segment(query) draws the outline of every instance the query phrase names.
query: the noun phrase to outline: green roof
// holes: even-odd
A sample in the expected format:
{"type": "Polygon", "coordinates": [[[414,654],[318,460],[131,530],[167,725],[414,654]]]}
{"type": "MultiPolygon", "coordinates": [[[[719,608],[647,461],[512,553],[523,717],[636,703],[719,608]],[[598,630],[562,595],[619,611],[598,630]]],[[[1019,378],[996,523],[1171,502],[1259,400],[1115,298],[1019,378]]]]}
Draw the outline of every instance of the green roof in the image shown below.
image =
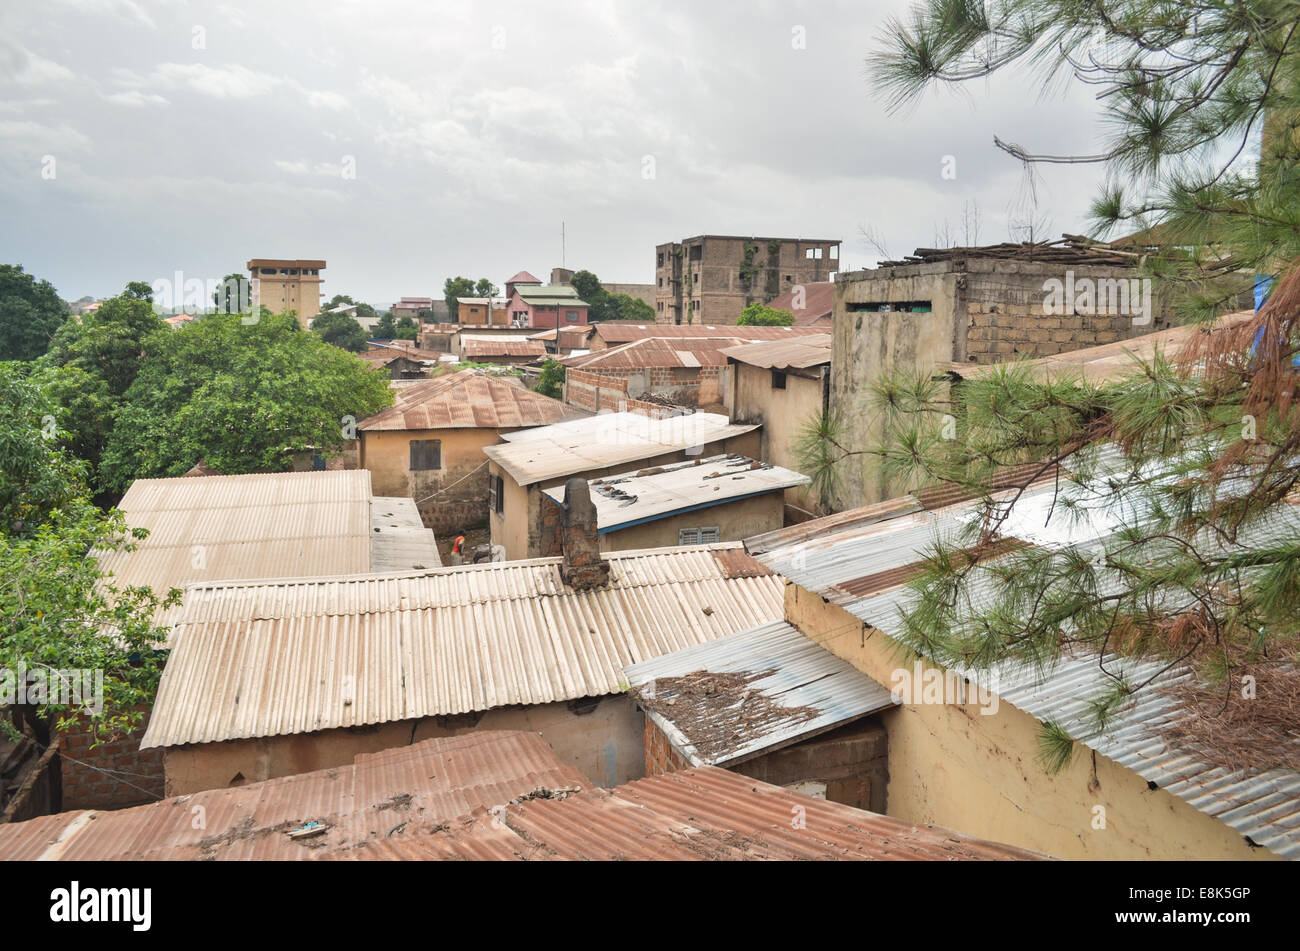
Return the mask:
{"type": "Polygon", "coordinates": [[[568,285],[541,285],[539,286],[522,286],[515,288],[522,297],[579,297],[576,288],[568,285]]]}

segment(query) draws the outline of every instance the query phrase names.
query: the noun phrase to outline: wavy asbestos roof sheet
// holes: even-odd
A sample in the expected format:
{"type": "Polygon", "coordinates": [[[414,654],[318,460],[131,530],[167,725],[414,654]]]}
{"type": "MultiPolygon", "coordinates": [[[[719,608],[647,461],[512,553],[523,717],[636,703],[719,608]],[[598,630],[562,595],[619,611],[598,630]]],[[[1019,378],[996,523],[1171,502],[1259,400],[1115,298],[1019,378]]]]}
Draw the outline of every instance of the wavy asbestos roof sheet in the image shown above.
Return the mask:
{"type": "Polygon", "coordinates": [[[484,860],[671,859],[760,860],[938,860],[1041,859],[1045,856],[931,826],[921,826],[811,797],[708,766],[645,779],[610,790],[600,789],[576,769],[563,764],[537,733],[483,731],[357,756],[355,764],[231,788],[212,790],[113,812],[73,812],[0,827],[0,860],[484,860]]]}
{"type": "MultiPolygon", "coordinates": [[[[807,484],[809,477],[789,469],[764,463],[739,455],[720,455],[589,480],[591,499],[596,509],[598,532],[603,533],[688,511],[692,511],[807,484]]],[[[544,490],[547,495],[563,506],[565,490],[563,485],[544,490]]]]}
{"type": "Polygon", "coordinates": [[[829,365],[831,361],[832,338],[830,334],[806,336],[793,340],[766,341],[731,347],[722,351],[724,357],[756,367],[778,369],[807,369],[814,366],[829,365]]]}
{"type": "MultiPolygon", "coordinates": [[[[1149,687],[1112,718],[1104,732],[1097,732],[1089,716],[1089,703],[1114,683],[1100,672],[1098,657],[1064,658],[1045,672],[1009,664],[990,671],[961,671],[965,676],[1038,719],[1055,721],[1077,740],[1181,798],[1199,810],[1222,821],[1253,842],[1289,859],[1300,859],[1300,772],[1286,768],[1234,773],[1209,764],[1195,754],[1176,746],[1159,731],[1178,711],[1177,694],[1149,687]]],[[[802,523],[790,544],[754,554],[758,560],[791,581],[835,603],[874,628],[894,636],[910,603],[906,568],[920,561],[933,538],[951,537],[974,510],[974,502],[934,511],[913,512],[853,527],[840,515],[826,520],[828,531],[819,538],[816,521],[802,523]]],[[[1043,525],[1054,488],[1049,484],[1026,490],[1015,521],[1007,523],[1044,544],[1093,545],[1110,531],[1103,514],[1079,520],[1057,508],[1050,523],[1043,525]]],[[[1136,683],[1160,669],[1151,663],[1107,657],[1104,662],[1110,671],[1129,669],[1136,683]]],[[[1193,678],[1188,668],[1176,668],[1152,686],[1158,688],[1185,685],[1193,678]]]]}
{"type": "Polygon", "coordinates": [[[360,575],[330,579],[197,585],[189,589],[142,747],[159,747],[308,732],[491,709],[503,705],[544,703],[620,692],[623,667],[782,617],[783,581],[774,575],[737,570],[728,556],[743,553],[738,543],[612,553],[609,584],[598,589],[574,590],[561,582],[558,558],[457,567],[419,573],[360,575]]]}
{"type": "Polygon", "coordinates": [[[359,422],[359,431],[408,431],[453,428],[512,428],[550,425],[568,419],[588,416],[584,411],[477,370],[467,369],[405,387],[396,394],[394,405],[359,422]]]}
{"type": "MultiPolygon", "coordinates": [[[[430,835],[440,826],[477,809],[493,808],[540,790],[589,786],[590,782],[581,772],[560,762],[538,733],[484,731],[451,738],[433,739],[377,753],[360,755],[349,765],[230,788],[206,791],[132,808],[108,812],[80,811],[0,826],[0,860],[303,860],[331,852],[346,852],[393,835],[430,835]],[[319,835],[293,839],[285,833],[314,822],[325,828],[319,835]],[[203,827],[196,830],[194,819],[203,816],[203,827]]],[[[513,857],[508,852],[480,857],[513,857]]]]}
{"type": "Polygon", "coordinates": [[[605,414],[502,435],[504,444],[484,448],[484,453],[522,486],[590,470],[597,470],[717,443],[757,429],[758,425],[734,425],[722,414],[696,413],[659,418],[637,413],[626,412],[605,414]]]}
{"type": "Polygon", "coordinates": [[[804,636],[797,628],[781,620],[625,668],[627,682],[648,716],[693,765],[732,765],[808,738],[894,705],[889,690],[804,636]],[[718,689],[699,705],[682,692],[683,678],[697,674],[726,675],[736,684],[734,690],[718,689]],[[739,693],[738,707],[730,694],[739,693]]]}
{"type": "MultiPolygon", "coordinates": [[[[195,583],[244,578],[309,577],[371,570],[370,473],[366,470],[348,470],[147,479],[134,481],[119,504],[131,528],[148,528],[150,535],[137,543],[137,550],[102,553],[97,556],[102,569],[112,573],[115,586],[147,585],[158,595],[195,583]]],[[[171,625],[180,610],[172,608],[155,620],[171,625]]]]}

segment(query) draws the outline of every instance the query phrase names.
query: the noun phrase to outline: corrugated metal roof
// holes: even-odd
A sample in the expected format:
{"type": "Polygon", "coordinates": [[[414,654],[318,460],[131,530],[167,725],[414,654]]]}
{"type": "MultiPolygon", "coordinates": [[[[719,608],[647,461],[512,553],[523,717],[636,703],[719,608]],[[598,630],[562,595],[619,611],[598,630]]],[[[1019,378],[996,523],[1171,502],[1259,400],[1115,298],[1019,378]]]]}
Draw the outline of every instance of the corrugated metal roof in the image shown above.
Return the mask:
{"type": "Polygon", "coordinates": [[[643,339],[578,356],[571,356],[559,361],[566,366],[596,372],[600,371],[657,368],[692,368],[725,366],[728,362],[723,352],[742,343],[739,337],[721,335],[717,337],[697,337],[668,339],[655,337],[643,339]]]}
{"type": "Polygon", "coordinates": [[[740,550],[736,544],[611,553],[608,585],[579,592],[562,584],[558,558],[456,567],[426,572],[311,580],[197,585],[189,589],[142,747],[157,747],[306,732],[618,693],[623,667],[782,617],[783,581],[774,575],[736,577],[714,552],[740,550]]]}
{"type": "MultiPolygon", "coordinates": [[[[976,379],[1010,366],[1027,368],[1035,376],[1081,378],[1093,383],[1113,382],[1132,376],[1139,366],[1139,361],[1150,361],[1159,350],[1172,359],[1193,336],[1202,331],[1198,325],[1187,325],[1097,346],[1078,349],[1055,355],[1007,364],[942,364],[941,368],[949,370],[966,379],[976,379]]],[[[1215,324],[1216,332],[1241,325],[1254,317],[1254,312],[1244,311],[1220,317],[1215,324]]]]}
{"type": "Polygon", "coordinates": [[[394,405],[360,422],[357,430],[366,431],[425,430],[451,428],[507,428],[551,425],[566,419],[588,417],[588,412],[474,369],[466,369],[404,388],[396,394],[394,405]]]}
{"type": "Polygon", "coordinates": [[[890,690],[808,639],[793,626],[781,620],[625,668],[626,680],[648,716],[694,766],[734,764],[822,733],[853,720],[893,706],[890,690]],[[697,699],[696,688],[706,685],[711,687],[697,699]],[[691,676],[702,673],[726,677],[691,676]]]}
{"type": "Polygon", "coordinates": [[[792,368],[801,369],[830,364],[831,358],[832,337],[828,333],[803,337],[793,340],[766,341],[731,347],[722,351],[724,357],[761,368],[787,369],[792,368]]]}
{"type": "MultiPolygon", "coordinates": [[[[149,529],[149,536],[137,542],[136,550],[101,553],[97,556],[102,568],[112,574],[116,586],[149,586],[160,596],[191,583],[243,578],[309,577],[371,570],[370,473],[365,469],[136,480],[119,503],[129,527],[149,529]]],[[[180,609],[171,609],[157,617],[158,624],[172,624],[180,609]]]]}
{"type": "Polygon", "coordinates": [[[393,572],[442,567],[433,531],[425,527],[414,500],[406,497],[377,497],[372,500],[371,510],[372,570],[379,572],[393,572]]]}
{"type": "Polygon", "coordinates": [[[590,470],[597,470],[716,443],[757,429],[757,425],[733,425],[723,414],[695,413],[658,419],[637,413],[607,413],[588,418],[502,435],[507,444],[487,447],[483,451],[519,484],[526,486],[537,482],[590,470]]]}
{"type": "MultiPolygon", "coordinates": [[[[794,471],[737,455],[718,455],[710,457],[589,480],[591,499],[596,509],[598,531],[603,533],[630,525],[666,517],[679,512],[698,509],[807,484],[810,478],[794,471]]],[[[564,500],[564,486],[544,490],[549,497],[562,504],[564,500]]]]}
{"type": "Polygon", "coordinates": [[[825,334],[825,329],[794,326],[738,326],[734,324],[639,324],[623,321],[608,321],[594,324],[596,336],[610,346],[648,338],[728,337],[746,341],[787,340],[811,334],[825,334]]]}
{"type": "Polygon", "coordinates": [[[0,826],[0,860],[288,860],[317,858],[328,852],[344,852],[394,836],[432,835],[438,827],[478,809],[491,808],[541,790],[591,785],[581,772],[560,762],[538,733],[483,731],[357,756],[354,764],[241,786],[205,791],[132,808],[109,812],[80,811],[0,826]],[[314,821],[326,828],[321,834],[295,840],[285,833],[314,821]]]}
{"type": "MultiPolygon", "coordinates": [[[[1236,774],[1208,764],[1195,754],[1177,747],[1159,731],[1177,711],[1177,697],[1149,687],[1109,721],[1104,732],[1098,733],[1092,724],[1090,702],[1114,684],[1099,671],[1099,658],[1064,658],[1044,673],[1010,663],[990,671],[959,671],[1037,719],[1057,721],[1077,741],[1119,763],[1283,857],[1300,860],[1300,771],[1281,769],[1236,774]]],[[[898,574],[899,584],[855,595],[853,581],[915,564],[936,538],[952,539],[965,520],[974,516],[974,502],[937,511],[906,514],[817,537],[816,522],[802,523],[797,542],[756,555],[757,559],[801,586],[833,602],[871,626],[893,637],[913,597],[898,574]]],[[[1150,662],[1106,658],[1108,670],[1130,668],[1136,683],[1160,669],[1150,662]]],[[[1086,545],[1097,541],[1105,526],[1085,523],[1063,535],[1086,545]]],[[[1027,490],[1020,502],[1030,510],[1057,490],[1049,484],[1027,490]]],[[[1164,677],[1164,685],[1187,683],[1193,676],[1189,668],[1178,667],[1164,677]]],[[[1053,518],[1061,522],[1075,518],[1057,505],[1053,518]]]]}
{"type": "Polygon", "coordinates": [[[203,792],[114,812],[73,812],[0,827],[0,860],[416,860],[714,859],[731,860],[921,860],[1040,859],[1044,856],[932,826],[921,826],[796,793],[720,769],[705,767],[640,780],[611,790],[598,789],[576,769],[563,765],[537,734],[484,731],[358,756],[355,764],[242,786],[203,792]],[[289,837],[311,823],[322,831],[306,837],[289,837]]]}
{"type": "Polygon", "coordinates": [[[794,316],[796,326],[816,325],[820,327],[829,326],[833,312],[834,282],[808,282],[791,288],[769,302],[766,306],[773,309],[790,311],[794,316]],[[801,288],[802,296],[802,307],[796,305],[796,288],[801,288]]]}
{"type": "Polygon", "coordinates": [[[422,349],[416,347],[388,346],[372,344],[369,350],[362,352],[356,355],[365,361],[378,365],[385,365],[400,357],[404,357],[417,362],[437,362],[443,354],[438,351],[422,349]]]}
{"type": "Polygon", "coordinates": [[[514,356],[535,358],[544,356],[546,352],[545,346],[542,342],[528,339],[498,340],[491,340],[462,337],[460,347],[465,358],[505,356],[514,356]]]}

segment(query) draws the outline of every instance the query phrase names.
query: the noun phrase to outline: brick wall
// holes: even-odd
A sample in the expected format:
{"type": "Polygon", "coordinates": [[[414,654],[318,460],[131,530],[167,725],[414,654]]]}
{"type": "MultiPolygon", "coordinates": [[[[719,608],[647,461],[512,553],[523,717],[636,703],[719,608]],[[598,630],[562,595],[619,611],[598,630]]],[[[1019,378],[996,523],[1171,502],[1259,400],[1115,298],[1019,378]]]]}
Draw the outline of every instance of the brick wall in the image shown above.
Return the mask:
{"type": "Polygon", "coordinates": [[[645,753],[645,775],[650,776],[659,775],[691,767],[691,763],[675,751],[666,736],[656,727],[648,715],[645,719],[644,741],[645,753]]]}
{"type": "Polygon", "coordinates": [[[566,373],[564,400],[568,404],[594,412],[636,412],[648,415],[663,414],[665,407],[659,404],[628,398],[628,382],[625,378],[588,372],[570,368],[566,373]]]}
{"type": "Polygon", "coordinates": [[[541,497],[541,527],[538,557],[557,557],[563,555],[563,510],[557,502],[543,493],[541,497]]]}
{"type": "Polygon", "coordinates": [[[94,809],[98,810],[115,809],[157,801],[164,796],[164,774],[162,750],[140,751],[139,743],[144,731],[143,725],[136,733],[90,749],[90,735],[83,725],[64,734],[60,760],[62,775],[62,810],[94,809]]]}
{"type": "Polygon", "coordinates": [[[416,506],[426,527],[432,529],[437,537],[487,525],[489,518],[488,499],[482,498],[469,500],[449,500],[435,499],[422,502],[416,506]]]}

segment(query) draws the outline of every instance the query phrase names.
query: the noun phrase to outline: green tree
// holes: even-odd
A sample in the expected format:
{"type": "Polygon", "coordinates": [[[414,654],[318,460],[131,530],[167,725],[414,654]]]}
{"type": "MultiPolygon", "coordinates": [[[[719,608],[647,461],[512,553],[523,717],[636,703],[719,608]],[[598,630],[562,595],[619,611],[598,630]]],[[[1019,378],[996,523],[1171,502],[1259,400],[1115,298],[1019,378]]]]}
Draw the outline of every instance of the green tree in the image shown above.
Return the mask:
{"type": "Polygon", "coordinates": [[[236,315],[215,315],[179,329],[157,334],[148,341],[149,356],[127,394],[103,458],[100,474],[107,487],[120,489],[136,478],[181,475],[201,459],[221,473],[286,470],[294,452],[342,450],[355,438],[355,422],[392,403],[386,379],[351,355],[302,330],[291,316],[264,313],[256,323],[246,324],[236,315]]]}
{"type": "Polygon", "coordinates": [[[395,326],[394,339],[415,340],[418,338],[418,325],[412,317],[408,316],[404,316],[396,322],[395,326]]]}
{"type": "Polygon", "coordinates": [[[330,299],[322,308],[322,312],[327,312],[343,304],[357,307],[356,318],[368,320],[378,318],[379,314],[374,307],[367,303],[354,300],[351,296],[339,294],[330,299]]]}
{"type": "Polygon", "coordinates": [[[119,511],[104,515],[85,499],[84,467],[58,446],[61,434],[50,426],[53,400],[14,364],[0,363],[0,396],[6,407],[6,425],[0,429],[0,579],[0,672],[36,671],[20,699],[15,675],[0,676],[0,707],[6,707],[1,724],[8,735],[25,734],[44,747],[74,720],[86,717],[97,743],[138,727],[141,707],[151,701],[158,682],[161,661],[153,648],[166,634],[151,621],[160,605],[175,603],[179,591],[160,598],[146,588],[120,588],[102,574],[92,553],[128,547],[145,532],[128,530],[119,511]],[[50,690],[51,671],[103,670],[103,705],[79,704],[50,690]]]}
{"type": "Polygon", "coordinates": [[[577,291],[580,298],[594,307],[607,294],[597,275],[586,269],[574,273],[570,280],[570,285],[577,291]]]}
{"type": "MultiPolygon", "coordinates": [[[[848,445],[840,415],[809,428],[805,452],[818,480],[850,455],[875,453],[895,484],[954,486],[977,500],[976,517],[928,550],[899,631],[909,649],[944,664],[986,669],[1008,661],[1047,666],[1063,653],[1095,657],[1114,685],[1089,704],[1095,730],[1152,683],[1127,680],[1105,657],[1117,653],[1194,666],[1202,685],[1179,689],[1178,698],[1202,730],[1186,738],[1210,762],[1297,766],[1287,713],[1262,692],[1252,704],[1238,690],[1243,675],[1278,684],[1288,681],[1300,634],[1300,533],[1287,499],[1300,485],[1300,404],[1294,398],[1300,317],[1298,136],[1300,75],[1295,5],[1275,0],[1185,5],[1133,0],[1084,5],[1061,0],[994,0],[989,4],[928,0],[890,29],[889,50],[874,59],[876,79],[897,108],[934,84],[966,82],[1003,69],[1039,68],[1048,78],[1063,71],[1096,87],[1112,137],[1094,157],[1039,154],[1001,143],[1022,163],[1094,160],[1108,165],[1108,182],[1092,208],[1098,234],[1123,222],[1154,225],[1143,243],[1156,279],[1180,290],[1179,313],[1203,321],[1221,312],[1225,300],[1209,278],[1232,268],[1283,274],[1267,305],[1238,330],[1196,340],[1181,360],[1162,355],[1103,385],[1010,365],[955,386],[929,373],[888,372],[873,385],[870,406],[840,409],[881,414],[886,437],[874,446],[848,445]],[[1074,531],[1075,539],[1006,551],[999,544],[1023,515],[1023,488],[1060,467],[1052,499],[1054,524],[1101,517],[1106,529],[1074,531]],[[1266,120],[1260,162],[1249,161],[1248,138],[1266,120]],[[1022,463],[1030,468],[1006,493],[999,475],[1022,463]]],[[[1070,760],[1074,739],[1047,723],[1040,738],[1044,764],[1055,770],[1070,760]]]]}
{"type": "Polygon", "coordinates": [[[542,366],[537,383],[534,388],[536,393],[556,399],[561,399],[563,394],[563,385],[566,374],[566,367],[553,358],[548,358],[542,366]]]}
{"type": "Polygon", "coordinates": [[[213,295],[213,301],[216,311],[222,313],[241,313],[251,309],[251,282],[248,276],[240,273],[231,273],[224,277],[221,285],[213,295]]]}
{"type": "Polygon", "coordinates": [[[345,350],[358,354],[368,349],[366,332],[358,322],[343,312],[319,315],[313,322],[311,330],[326,342],[345,350]]]}
{"type": "Polygon", "coordinates": [[[32,360],[44,354],[50,345],[51,338],[66,319],[69,310],[48,281],[38,281],[31,275],[25,273],[21,265],[0,265],[0,361],[13,360],[32,360]]]}
{"type": "Polygon", "coordinates": [[[789,311],[771,308],[764,304],[755,301],[746,305],[736,322],[737,326],[793,326],[795,321],[794,315],[789,311]]]}
{"type": "Polygon", "coordinates": [[[458,308],[457,299],[461,297],[487,297],[496,296],[499,292],[497,287],[488,278],[480,278],[477,282],[469,278],[458,276],[454,278],[447,278],[444,284],[444,298],[448,308],[450,322],[458,322],[458,308]]]}
{"type": "Polygon", "coordinates": [[[397,329],[395,321],[390,312],[385,312],[378,321],[372,328],[370,332],[369,337],[373,339],[395,339],[397,335],[397,329]]]}

